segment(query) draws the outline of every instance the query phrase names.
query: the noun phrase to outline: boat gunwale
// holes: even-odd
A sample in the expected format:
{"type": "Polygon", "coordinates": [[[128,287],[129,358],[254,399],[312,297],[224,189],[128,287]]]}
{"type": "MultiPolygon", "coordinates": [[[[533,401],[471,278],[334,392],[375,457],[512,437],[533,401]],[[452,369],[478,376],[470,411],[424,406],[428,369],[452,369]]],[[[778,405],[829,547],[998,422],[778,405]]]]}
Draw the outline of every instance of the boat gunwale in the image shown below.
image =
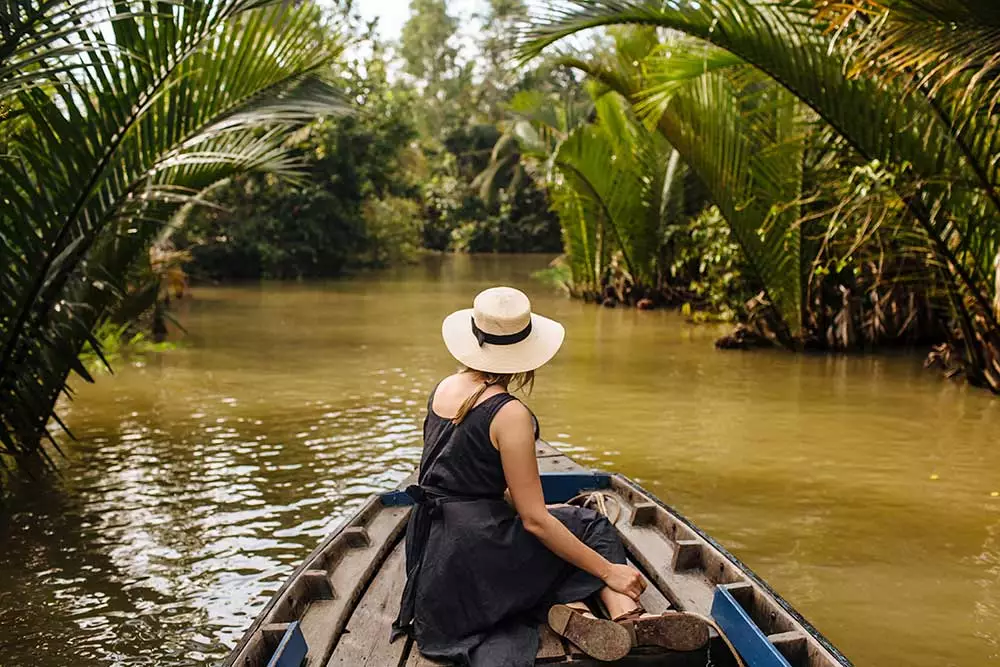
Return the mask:
{"type": "MultiPolygon", "coordinates": [[[[384,508],[379,494],[375,493],[370,496],[336,528],[317,544],[316,546],[287,577],[257,614],[238,642],[230,651],[226,658],[220,663],[220,667],[233,667],[236,661],[253,638],[256,632],[260,630],[276,605],[281,601],[288,590],[315,562],[336,539],[347,529],[362,523],[384,508]]],[[[377,576],[378,570],[371,577],[377,576]]]]}
{"type": "Polygon", "coordinates": [[[678,520],[691,530],[750,579],[753,585],[757,586],[770,596],[783,610],[844,667],[854,667],[853,663],[826,637],[762,578],[741,560],[675,508],[624,474],[615,472],[612,477],[626,483],[644,495],[669,514],[678,520]]]}
{"type": "MultiPolygon", "coordinates": [[[[767,596],[783,610],[795,624],[833,658],[842,667],[853,667],[853,663],[798,611],[747,565],[675,508],[624,474],[615,472],[609,476],[626,488],[652,502],[664,512],[687,528],[746,577],[749,583],[767,596]]],[[[370,497],[323,539],[299,565],[294,569],[261,609],[240,639],[220,665],[224,667],[232,667],[262,627],[276,605],[281,601],[288,590],[347,529],[369,523],[383,510],[387,508],[380,493],[373,493],[370,497]]],[[[364,584],[365,590],[381,571],[382,564],[380,562],[364,584]]],[[[395,547],[404,535],[399,535],[392,540],[395,547]]],[[[569,456],[559,453],[564,457],[575,463],[569,456]]]]}

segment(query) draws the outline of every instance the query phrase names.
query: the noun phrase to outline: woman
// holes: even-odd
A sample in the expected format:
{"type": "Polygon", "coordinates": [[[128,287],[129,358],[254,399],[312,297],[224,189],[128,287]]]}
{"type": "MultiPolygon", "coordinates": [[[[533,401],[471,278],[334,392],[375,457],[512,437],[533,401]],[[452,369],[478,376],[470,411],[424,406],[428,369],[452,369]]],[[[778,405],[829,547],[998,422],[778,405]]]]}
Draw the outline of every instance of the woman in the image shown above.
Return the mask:
{"type": "Polygon", "coordinates": [[[406,489],[417,503],[406,532],[407,581],[394,634],[411,631],[421,652],[428,657],[475,666],[532,666],[538,645],[537,623],[547,616],[552,628],[594,658],[611,661],[625,656],[636,643],[651,643],[678,650],[693,650],[708,641],[707,627],[698,619],[678,612],[655,616],[645,614],[637,601],[646,584],[638,571],[627,565],[624,549],[612,524],[593,510],[570,506],[546,507],[534,451],[539,426],[530,410],[507,391],[533,386],[534,371],[552,358],[561,346],[565,331],[559,323],[531,313],[528,297],[513,288],[497,287],[478,294],[472,308],[455,312],[444,320],[442,332],[447,349],[466,369],[441,381],[429,397],[418,485],[406,489]],[[599,604],[609,618],[599,618],[588,610],[587,599],[599,604]],[[508,489],[513,507],[503,498],[508,489]]]}

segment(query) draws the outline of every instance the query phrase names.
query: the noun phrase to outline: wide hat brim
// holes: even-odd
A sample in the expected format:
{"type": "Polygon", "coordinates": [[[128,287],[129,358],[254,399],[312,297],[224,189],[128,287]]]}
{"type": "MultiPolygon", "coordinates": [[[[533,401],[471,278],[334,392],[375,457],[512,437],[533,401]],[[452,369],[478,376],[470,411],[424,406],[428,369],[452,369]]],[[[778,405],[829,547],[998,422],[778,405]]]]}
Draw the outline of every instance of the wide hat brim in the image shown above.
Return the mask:
{"type": "Polygon", "coordinates": [[[531,314],[531,331],[525,339],[514,344],[500,345],[485,343],[481,346],[472,329],[473,309],[464,309],[447,316],[442,325],[442,335],[447,348],[454,358],[470,369],[494,373],[520,373],[538,369],[553,358],[562,345],[565,335],[565,328],[554,320],[535,314],[531,314]]]}

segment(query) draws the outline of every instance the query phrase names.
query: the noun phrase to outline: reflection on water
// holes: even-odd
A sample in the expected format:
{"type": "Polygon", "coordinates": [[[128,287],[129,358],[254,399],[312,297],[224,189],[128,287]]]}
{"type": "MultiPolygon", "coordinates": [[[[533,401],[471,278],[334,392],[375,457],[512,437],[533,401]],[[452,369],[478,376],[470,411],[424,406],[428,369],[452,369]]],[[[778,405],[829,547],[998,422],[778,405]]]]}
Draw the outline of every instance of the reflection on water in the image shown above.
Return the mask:
{"type": "Polygon", "coordinates": [[[453,368],[439,340],[439,320],[490,283],[509,283],[529,290],[539,311],[567,323],[566,348],[541,375],[532,405],[543,423],[543,435],[584,462],[627,473],[698,521],[790,599],[859,665],[961,666],[1000,663],[1000,496],[1000,401],[924,372],[916,356],[836,357],[715,351],[712,329],[688,326],[673,314],[597,309],[549,293],[526,276],[546,258],[455,257],[352,281],[197,289],[178,314],[189,332],[187,347],[133,363],[82,391],[64,415],[81,440],[69,444],[64,476],[25,482],[0,518],[0,664],[7,665],[208,665],[216,663],[295,564],[368,495],[401,481],[418,459],[424,398],[436,379],[453,368]]]}

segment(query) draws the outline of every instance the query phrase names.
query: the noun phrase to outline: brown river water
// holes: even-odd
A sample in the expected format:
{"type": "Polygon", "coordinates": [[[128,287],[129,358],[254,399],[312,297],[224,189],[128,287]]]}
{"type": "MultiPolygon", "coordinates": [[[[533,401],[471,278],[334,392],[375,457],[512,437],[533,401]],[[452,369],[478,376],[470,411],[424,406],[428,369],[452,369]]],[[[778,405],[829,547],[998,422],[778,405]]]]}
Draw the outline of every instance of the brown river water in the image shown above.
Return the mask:
{"type": "Polygon", "coordinates": [[[338,282],[198,288],[176,310],[187,332],[185,347],[120,364],[116,376],[103,376],[62,411],[80,441],[67,443],[63,474],[22,483],[0,515],[0,666],[216,665],[295,565],[372,492],[388,489],[407,475],[419,458],[424,398],[437,379],[455,368],[439,339],[439,321],[487,285],[510,284],[527,290],[538,312],[563,320],[569,333],[562,353],[540,373],[531,404],[541,420],[543,436],[582,462],[629,475],[692,518],[773,585],[859,666],[1000,666],[1000,493],[1000,432],[1000,400],[922,370],[920,355],[838,357],[716,351],[712,344],[720,329],[688,325],[675,313],[604,309],[566,299],[528,277],[547,257],[430,257],[418,266],[338,282]]]}

